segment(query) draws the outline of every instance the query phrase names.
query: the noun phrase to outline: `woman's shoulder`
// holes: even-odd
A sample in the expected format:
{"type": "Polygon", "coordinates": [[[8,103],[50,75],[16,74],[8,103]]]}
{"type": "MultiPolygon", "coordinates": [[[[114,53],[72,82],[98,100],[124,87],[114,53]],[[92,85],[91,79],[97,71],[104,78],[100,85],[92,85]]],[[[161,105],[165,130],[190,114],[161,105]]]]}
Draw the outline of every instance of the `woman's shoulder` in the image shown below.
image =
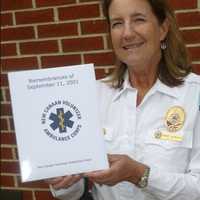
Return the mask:
{"type": "Polygon", "coordinates": [[[111,83],[104,80],[98,80],[97,83],[97,96],[99,104],[99,107],[100,115],[103,119],[106,114],[108,109],[108,108],[112,103],[113,97],[114,97],[116,93],[116,89],[112,87],[112,85],[111,83]]]}
{"type": "MultiPolygon", "coordinates": [[[[188,99],[195,97],[193,96],[197,96],[197,99],[198,99],[199,99],[200,91],[200,75],[194,74],[195,73],[190,73],[185,79],[184,86],[180,88],[181,93],[186,97],[184,98],[190,98],[188,99]]],[[[198,101],[199,101],[199,100],[196,100],[198,101]]]]}
{"type": "Polygon", "coordinates": [[[112,96],[116,91],[116,90],[112,85],[112,83],[104,79],[100,79],[102,80],[97,80],[97,90],[100,95],[107,96],[112,96]]]}
{"type": "Polygon", "coordinates": [[[190,73],[185,79],[186,84],[194,84],[198,86],[200,86],[200,75],[198,75],[194,73],[190,73]]]}

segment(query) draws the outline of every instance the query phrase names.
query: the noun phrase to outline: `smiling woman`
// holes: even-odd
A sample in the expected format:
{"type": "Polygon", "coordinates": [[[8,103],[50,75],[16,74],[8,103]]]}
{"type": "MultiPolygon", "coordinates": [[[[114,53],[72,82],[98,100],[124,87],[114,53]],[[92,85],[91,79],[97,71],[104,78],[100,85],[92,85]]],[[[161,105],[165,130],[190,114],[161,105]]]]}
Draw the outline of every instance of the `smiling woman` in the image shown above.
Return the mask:
{"type": "MultiPolygon", "coordinates": [[[[134,56],[139,62],[146,61],[150,66],[152,59],[158,62],[157,69],[159,79],[168,86],[176,86],[181,84],[184,78],[191,70],[191,68],[187,53],[186,47],[182,39],[179,29],[178,29],[174,13],[169,6],[166,1],[160,0],[155,1],[149,0],[147,5],[145,1],[119,1],[122,5],[110,15],[111,10],[115,9],[115,5],[118,1],[113,1],[105,0],[103,6],[105,15],[110,26],[110,32],[114,49],[118,60],[118,66],[115,70],[112,79],[117,87],[120,87],[122,83],[123,77],[128,65],[121,57],[123,57],[125,53],[126,47],[129,47],[129,44],[137,45],[143,47],[137,49],[140,50],[140,54],[135,53],[128,56],[129,59],[134,56]],[[120,44],[122,48],[120,53],[120,44]],[[139,9],[135,6],[141,7],[139,9]],[[161,59],[159,59],[162,53],[161,59]]],[[[143,65],[147,65],[144,62],[143,65]]],[[[143,66],[140,66],[139,70],[143,66]]]]}
{"type": "Polygon", "coordinates": [[[111,5],[109,9],[110,30],[112,41],[113,47],[117,57],[122,62],[128,67],[130,71],[144,71],[147,65],[154,75],[157,68],[156,67],[161,57],[160,42],[165,39],[168,29],[168,21],[166,20],[160,25],[156,17],[152,12],[151,6],[144,1],[139,0],[135,1],[130,0],[125,2],[119,1],[114,1],[111,5]]]}
{"type": "MultiPolygon", "coordinates": [[[[113,49],[116,56],[116,69],[110,77],[98,83],[99,102],[101,122],[105,140],[110,168],[106,170],[88,173],[83,175],[93,182],[92,195],[95,200],[186,200],[196,200],[200,198],[200,125],[199,99],[200,93],[200,76],[192,74],[185,46],[181,38],[176,22],[175,15],[168,5],[166,0],[103,0],[104,12],[109,24],[109,32],[111,37],[113,49]]],[[[56,190],[57,197],[64,200],[76,200],[75,194],[83,188],[82,175],[55,178],[48,181],[56,190]]]]}

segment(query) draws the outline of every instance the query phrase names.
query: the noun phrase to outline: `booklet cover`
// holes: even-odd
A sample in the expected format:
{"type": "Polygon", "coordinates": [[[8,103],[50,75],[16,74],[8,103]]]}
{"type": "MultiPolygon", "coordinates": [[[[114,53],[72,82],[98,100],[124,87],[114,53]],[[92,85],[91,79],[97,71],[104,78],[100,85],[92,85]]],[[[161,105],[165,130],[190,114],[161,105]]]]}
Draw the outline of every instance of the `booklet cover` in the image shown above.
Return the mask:
{"type": "Polygon", "coordinates": [[[11,72],[8,74],[11,98],[15,129],[16,134],[22,182],[44,179],[52,177],[61,176],[105,169],[108,169],[108,164],[102,130],[100,126],[100,122],[98,110],[98,104],[94,68],[93,64],[81,65],[46,69],[32,70],[16,72],[11,72]]]}

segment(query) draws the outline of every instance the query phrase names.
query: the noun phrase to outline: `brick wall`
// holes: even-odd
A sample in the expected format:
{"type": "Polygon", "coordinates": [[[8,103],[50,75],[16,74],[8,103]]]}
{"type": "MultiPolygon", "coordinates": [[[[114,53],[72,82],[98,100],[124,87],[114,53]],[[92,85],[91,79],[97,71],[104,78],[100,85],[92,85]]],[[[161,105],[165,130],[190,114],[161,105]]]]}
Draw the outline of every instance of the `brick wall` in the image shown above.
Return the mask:
{"type": "MultiPolygon", "coordinates": [[[[12,1],[6,0],[1,0],[1,20],[2,24],[1,37],[2,41],[1,50],[2,59],[1,60],[1,151],[1,187],[5,189],[13,189],[23,191],[23,200],[53,200],[46,184],[40,181],[21,184],[19,174],[19,168],[16,144],[14,131],[7,76],[7,71],[41,68],[52,67],[84,63],[95,63],[97,79],[102,77],[112,69],[113,59],[113,55],[108,42],[106,33],[107,27],[102,13],[102,9],[98,2],[94,0],[16,0],[12,1]]],[[[175,8],[179,25],[188,48],[192,62],[193,68],[196,73],[200,74],[200,0],[170,0],[171,5],[175,8]]]]}

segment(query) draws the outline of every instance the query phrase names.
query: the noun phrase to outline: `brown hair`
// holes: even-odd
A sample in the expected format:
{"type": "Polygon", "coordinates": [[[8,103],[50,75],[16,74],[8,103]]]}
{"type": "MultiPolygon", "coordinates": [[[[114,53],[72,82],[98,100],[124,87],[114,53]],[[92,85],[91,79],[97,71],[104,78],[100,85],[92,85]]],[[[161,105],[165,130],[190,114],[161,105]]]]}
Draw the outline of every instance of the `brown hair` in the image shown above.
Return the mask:
{"type": "MultiPolygon", "coordinates": [[[[167,47],[165,50],[162,50],[162,58],[161,58],[158,70],[158,77],[160,81],[169,86],[172,87],[180,85],[184,82],[184,78],[191,72],[191,68],[188,56],[186,47],[183,41],[182,37],[178,28],[174,12],[172,10],[169,6],[166,0],[147,0],[151,7],[153,12],[157,19],[161,25],[166,19],[169,21],[169,30],[166,37],[164,42],[166,43],[167,47]]],[[[116,88],[122,87],[124,74],[127,68],[126,64],[120,61],[116,61],[116,66],[117,66],[113,72],[110,80],[116,88]]],[[[109,13],[109,7],[113,0],[102,0],[104,14],[109,24],[110,24],[109,13]]]]}

